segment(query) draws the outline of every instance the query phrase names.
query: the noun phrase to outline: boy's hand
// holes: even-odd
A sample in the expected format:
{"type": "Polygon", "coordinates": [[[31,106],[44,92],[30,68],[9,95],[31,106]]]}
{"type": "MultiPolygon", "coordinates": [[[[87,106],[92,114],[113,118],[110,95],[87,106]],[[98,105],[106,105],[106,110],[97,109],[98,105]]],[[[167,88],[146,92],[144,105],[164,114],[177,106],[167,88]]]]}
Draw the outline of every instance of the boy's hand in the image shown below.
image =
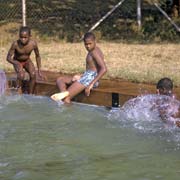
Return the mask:
{"type": "Polygon", "coordinates": [[[74,75],[72,78],[72,80],[73,82],[79,80],[81,77],[81,75],[77,74],[79,75],[74,75]]]}
{"type": "Polygon", "coordinates": [[[93,88],[93,84],[90,84],[85,90],[86,97],[87,96],[91,95],[90,94],[91,89],[93,88]]]}
{"type": "Polygon", "coordinates": [[[46,80],[45,76],[42,74],[40,70],[38,70],[38,75],[41,80],[46,80]]]}
{"type": "Polygon", "coordinates": [[[13,64],[18,66],[22,64],[18,61],[16,60],[15,60],[13,60],[13,64]]]}
{"type": "Polygon", "coordinates": [[[18,61],[14,61],[14,64],[15,68],[19,71],[17,72],[22,72],[23,71],[23,67],[22,66],[18,61]]]}
{"type": "Polygon", "coordinates": [[[42,74],[40,70],[38,70],[38,74],[40,78],[41,77],[42,79],[42,74]]]}

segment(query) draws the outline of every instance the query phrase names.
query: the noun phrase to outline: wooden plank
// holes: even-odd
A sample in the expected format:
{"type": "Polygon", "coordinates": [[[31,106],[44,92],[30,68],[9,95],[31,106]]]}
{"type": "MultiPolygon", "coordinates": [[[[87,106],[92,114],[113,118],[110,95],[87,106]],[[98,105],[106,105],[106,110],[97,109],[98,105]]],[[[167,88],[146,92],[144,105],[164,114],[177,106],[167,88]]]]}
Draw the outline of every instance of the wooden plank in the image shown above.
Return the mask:
{"type": "MultiPolygon", "coordinates": [[[[98,88],[93,89],[89,97],[85,96],[84,92],[83,92],[76,96],[73,100],[79,102],[90,104],[92,104],[111,107],[112,105],[116,106],[120,105],[121,106],[128,100],[139,95],[144,94],[155,94],[156,92],[156,86],[152,84],[135,83],[126,81],[121,79],[112,80],[102,79],[98,88]]],[[[50,96],[55,93],[59,92],[59,91],[56,85],[56,81],[57,77],[61,76],[65,76],[63,74],[45,71],[42,73],[46,75],[46,80],[41,81],[43,80],[37,79],[36,81],[35,94],[37,95],[50,96]]],[[[9,87],[15,86],[16,77],[15,74],[7,74],[7,78],[9,82],[9,87]]],[[[175,86],[174,91],[178,100],[180,100],[180,88],[175,86]]]]}
{"type": "Polygon", "coordinates": [[[89,104],[93,104],[101,106],[105,106],[110,107],[112,106],[112,97],[111,93],[104,92],[92,91],[90,95],[91,96],[86,97],[88,96],[85,96],[84,92],[83,92],[76,96],[73,100],[75,101],[84,103],[89,104]]]}

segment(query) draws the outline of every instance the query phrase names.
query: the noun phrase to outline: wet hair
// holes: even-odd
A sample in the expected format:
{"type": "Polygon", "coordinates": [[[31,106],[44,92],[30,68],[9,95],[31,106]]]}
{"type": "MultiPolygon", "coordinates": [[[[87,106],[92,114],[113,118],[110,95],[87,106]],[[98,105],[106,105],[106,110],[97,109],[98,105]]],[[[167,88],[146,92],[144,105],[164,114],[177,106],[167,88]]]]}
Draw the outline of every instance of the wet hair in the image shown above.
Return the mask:
{"type": "Polygon", "coordinates": [[[26,26],[22,26],[19,31],[19,35],[20,34],[24,32],[28,33],[29,37],[31,34],[31,29],[30,28],[26,26]]]}
{"type": "Polygon", "coordinates": [[[157,84],[156,88],[159,89],[170,91],[173,89],[173,84],[172,80],[166,77],[161,79],[160,79],[157,84]]]}
{"type": "Polygon", "coordinates": [[[85,40],[91,38],[89,39],[95,40],[96,39],[94,34],[92,32],[89,32],[85,33],[85,34],[83,38],[84,42],[85,40]]]}

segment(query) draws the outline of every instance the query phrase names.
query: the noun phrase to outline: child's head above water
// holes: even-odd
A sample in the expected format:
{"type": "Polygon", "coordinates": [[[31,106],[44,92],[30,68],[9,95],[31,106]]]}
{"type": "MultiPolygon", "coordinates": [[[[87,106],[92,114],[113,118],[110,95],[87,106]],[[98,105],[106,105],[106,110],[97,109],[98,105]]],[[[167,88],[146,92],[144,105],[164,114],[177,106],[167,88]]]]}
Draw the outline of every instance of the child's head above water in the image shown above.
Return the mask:
{"type": "Polygon", "coordinates": [[[165,95],[172,96],[173,84],[172,80],[166,77],[161,79],[160,79],[157,84],[156,89],[157,87],[158,94],[163,95],[165,95]]]}

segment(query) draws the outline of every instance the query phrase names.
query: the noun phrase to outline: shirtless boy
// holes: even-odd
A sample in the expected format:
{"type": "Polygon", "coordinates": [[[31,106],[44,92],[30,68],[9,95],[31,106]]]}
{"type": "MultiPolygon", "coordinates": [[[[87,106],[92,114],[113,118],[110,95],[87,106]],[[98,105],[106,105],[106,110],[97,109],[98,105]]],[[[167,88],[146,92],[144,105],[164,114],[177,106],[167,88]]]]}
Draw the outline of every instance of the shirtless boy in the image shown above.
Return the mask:
{"type": "Polygon", "coordinates": [[[30,80],[29,83],[29,94],[33,94],[34,92],[36,78],[36,74],[35,67],[33,63],[30,58],[31,52],[34,51],[36,58],[37,65],[38,71],[39,76],[42,77],[41,74],[40,67],[41,69],[41,60],[37,44],[35,40],[30,39],[31,35],[31,31],[29,27],[23,26],[25,27],[21,27],[19,31],[19,39],[13,42],[10,49],[9,49],[7,57],[7,61],[13,65],[15,70],[17,74],[18,86],[18,88],[21,88],[22,84],[22,80],[24,80],[25,74],[24,70],[29,73],[30,80]]]}
{"type": "Polygon", "coordinates": [[[156,86],[157,92],[157,94],[161,95],[165,95],[173,97],[173,84],[172,80],[166,77],[161,79],[160,79],[157,84],[156,86]]]}
{"type": "Polygon", "coordinates": [[[173,91],[173,83],[171,79],[165,77],[159,80],[156,86],[157,92],[158,95],[152,94],[141,95],[135,98],[128,100],[121,108],[122,112],[125,112],[125,115],[129,118],[133,119],[133,118],[137,119],[140,116],[147,118],[149,120],[152,116],[153,114],[153,119],[156,118],[157,120],[161,120],[163,122],[167,125],[180,127],[180,101],[174,98],[173,91]]]}
{"type": "Polygon", "coordinates": [[[57,85],[61,93],[57,93],[51,96],[52,99],[56,101],[61,100],[62,100],[62,98],[65,103],[70,103],[72,98],[84,90],[85,90],[85,93],[88,97],[90,94],[90,92],[93,87],[97,87],[98,82],[103,75],[107,72],[107,69],[104,61],[104,57],[102,52],[99,47],[96,46],[95,36],[93,33],[89,32],[85,34],[83,39],[86,50],[88,51],[86,59],[86,70],[83,75],[76,75],[72,77],[70,76],[63,77],[59,77],[57,80],[57,85]],[[67,89],[67,85],[71,85],[68,87],[67,89]]]}
{"type": "Polygon", "coordinates": [[[170,96],[172,98],[168,98],[168,97],[161,100],[157,101],[158,108],[160,115],[161,118],[164,122],[172,124],[173,123],[178,127],[180,127],[180,103],[178,100],[174,99],[173,90],[173,83],[171,79],[165,77],[165,78],[160,79],[157,84],[156,89],[157,89],[157,93],[160,95],[170,96]]]}

